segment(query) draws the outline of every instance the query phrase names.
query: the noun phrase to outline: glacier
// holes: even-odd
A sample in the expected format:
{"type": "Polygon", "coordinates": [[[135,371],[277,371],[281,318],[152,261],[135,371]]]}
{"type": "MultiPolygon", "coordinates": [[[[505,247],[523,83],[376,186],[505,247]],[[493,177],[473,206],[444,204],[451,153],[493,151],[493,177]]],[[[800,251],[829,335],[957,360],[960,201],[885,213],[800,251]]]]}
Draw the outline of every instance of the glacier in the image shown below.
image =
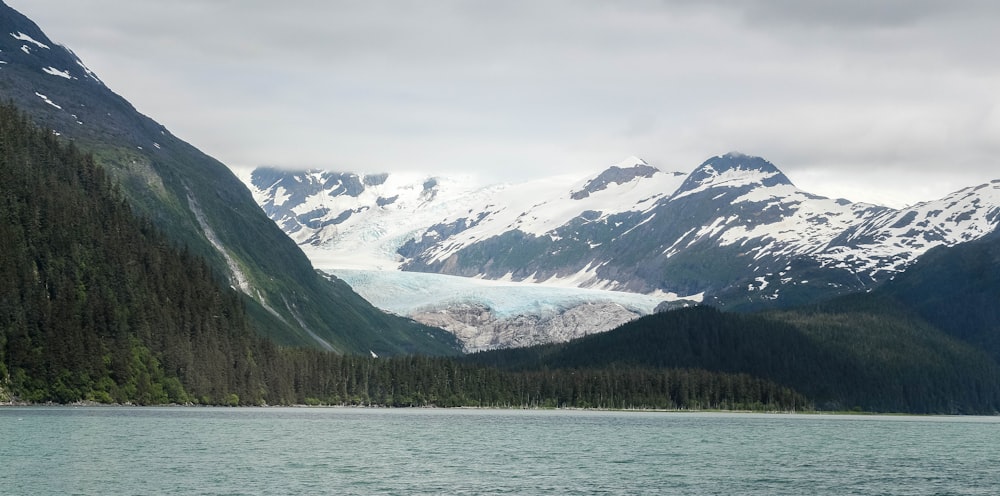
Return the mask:
{"type": "Polygon", "coordinates": [[[639,317],[653,313],[661,305],[685,306],[699,303],[700,297],[681,298],[674,295],[651,295],[517,282],[487,280],[429,273],[348,269],[329,269],[325,272],[344,281],[363,297],[381,309],[448,330],[458,336],[466,353],[496,348],[562,342],[589,334],[606,331],[639,317]]]}
{"type": "Polygon", "coordinates": [[[408,315],[454,305],[477,304],[489,307],[496,316],[503,318],[527,314],[550,315],[589,302],[614,303],[641,314],[651,314],[657,306],[665,301],[697,301],[695,297],[685,298],[569,287],[550,286],[541,284],[479,279],[430,273],[345,269],[327,269],[326,271],[349,284],[353,289],[379,308],[401,315],[408,315]]]}

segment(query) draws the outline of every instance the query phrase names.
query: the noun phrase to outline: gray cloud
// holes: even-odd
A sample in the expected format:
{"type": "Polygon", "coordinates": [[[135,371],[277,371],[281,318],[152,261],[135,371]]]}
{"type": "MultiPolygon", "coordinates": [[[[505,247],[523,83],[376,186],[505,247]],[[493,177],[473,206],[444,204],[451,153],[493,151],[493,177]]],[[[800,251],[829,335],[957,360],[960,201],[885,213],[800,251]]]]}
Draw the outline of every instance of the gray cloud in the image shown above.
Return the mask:
{"type": "Polygon", "coordinates": [[[702,8],[717,7],[736,11],[749,23],[776,26],[803,26],[814,28],[823,26],[841,29],[897,28],[927,21],[936,22],[948,17],[973,18],[984,16],[994,16],[1000,13],[1000,6],[990,0],[843,0],[836,1],[821,0],[664,0],[664,5],[670,5],[702,8]]]}
{"type": "Polygon", "coordinates": [[[882,0],[878,1],[708,0],[433,2],[194,0],[155,1],[147,0],[9,0],[10,4],[39,22],[51,37],[72,47],[110,85],[146,113],[231,166],[325,166],[356,170],[418,170],[437,173],[470,172],[498,180],[549,172],[593,171],[634,153],[663,168],[690,169],[708,156],[736,149],[772,159],[803,187],[816,185],[819,193],[869,198],[885,197],[886,176],[900,177],[901,203],[946,193],[955,180],[981,182],[998,176],[994,157],[1000,149],[1000,65],[992,51],[1000,44],[1000,8],[987,1],[882,0]]]}

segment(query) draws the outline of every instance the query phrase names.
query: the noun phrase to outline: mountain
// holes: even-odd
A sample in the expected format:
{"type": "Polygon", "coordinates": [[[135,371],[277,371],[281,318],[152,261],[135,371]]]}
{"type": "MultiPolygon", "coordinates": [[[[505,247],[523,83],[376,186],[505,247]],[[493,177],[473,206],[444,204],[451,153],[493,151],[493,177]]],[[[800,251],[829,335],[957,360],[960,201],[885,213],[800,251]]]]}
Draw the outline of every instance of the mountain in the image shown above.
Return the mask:
{"type": "MultiPolygon", "coordinates": [[[[703,306],[640,318],[612,331],[561,344],[477,354],[460,359],[416,357],[384,358],[340,355],[301,348],[282,348],[254,333],[237,290],[221,285],[203,259],[175,246],[146,219],[135,216],[100,165],[46,131],[33,128],[11,106],[0,106],[0,219],[0,306],[0,402],[75,402],[245,404],[338,404],[635,408],[704,408],[784,410],[853,408],[920,413],[995,413],[1000,406],[996,311],[990,303],[1000,293],[998,235],[992,235],[959,246],[932,250],[914,267],[875,290],[800,309],[753,314],[725,313],[703,306]]],[[[419,306],[424,295],[469,289],[440,281],[451,276],[416,274],[427,279],[417,288],[386,286],[389,300],[411,295],[403,304],[419,306]]],[[[532,300],[523,298],[524,285],[514,285],[514,293],[497,293],[487,284],[487,299],[507,311],[532,300]]],[[[551,305],[580,297],[581,289],[564,288],[559,298],[546,294],[551,305]]]]}
{"type": "MultiPolygon", "coordinates": [[[[522,183],[481,186],[462,178],[384,174],[363,176],[347,173],[258,169],[244,179],[267,214],[297,241],[319,268],[334,271],[350,269],[436,273],[489,280],[627,292],[662,298],[665,309],[700,302],[738,310],[788,307],[870,289],[899,274],[932,247],[957,245],[987,235],[1000,225],[1000,181],[968,188],[939,199],[900,209],[823,197],[799,190],[777,166],[761,158],[731,153],[708,159],[689,173],[665,172],[633,156],[585,178],[557,177],[522,183]]],[[[399,276],[371,273],[354,287],[366,295],[368,281],[399,276]]],[[[447,303],[430,310],[452,314],[447,303]]],[[[461,325],[444,325],[454,333],[461,325]]]]}
{"type": "Polygon", "coordinates": [[[316,272],[298,247],[260,211],[248,190],[225,166],[169,132],[163,126],[136,111],[127,101],[109,89],[72,51],[51,41],[32,21],[4,4],[0,4],[0,93],[28,114],[33,122],[94,155],[124,193],[134,211],[150,219],[176,244],[209,261],[212,268],[242,294],[255,328],[281,344],[318,347],[345,353],[454,353],[456,344],[450,334],[380,311],[363,300],[343,282],[316,272]]]}
{"type": "Polygon", "coordinates": [[[588,180],[566,176],[554,177],[518,184],[479,185],[469,178],[406,174],[380,174],[364,175],[316,170],[304,171],[286,171],[270,168],[258,168],[244,178],[267,215],[300,244],[321,268],[395,269],[404,267],[416,256],[448,255],[444,243],[457,247],[498,236],[514,230],[541,235],[589,212],[624,212],[641,210],[656,198],[678,186],[685,175],[678,173],[663,173],[633,157],[588,180]]]}
{"type": "MultiPolygon", "coordinates": [[[[551,277],[543,284],[517,284],[502,275],[493,285],[486,280],[462,282],[462,278],[440,278],[429,281],[427,274],[397,271],[408,260],[402,255],[444,250],[438,241],[450,237],[458,245],[505,235],[512,229],[541,234],[590,213],[642,211],[666,190],[676,189],[685,175],[661,172],[633,156],[593,178],[558,177],[520,184],[480,185],[467,178],[400,174],[363,175],[322,171],[286,171],[261,167],[243,178],[266,213],[301,246],[317,266],[347,280],[355,290],[384,309],[446,329],[458,335],[466,351],[564,340],[599,332],[652,312],[658,304],[684,305],[700,301],[700,297],[665,294],[642,295],[608,291],[598,287],[580,288],[576,280],[551,277]],[[435,289],[428,295],[420,289],[429,283],[435,289]],[[410,293],[402,296],[396,289],[405,287],[410,293]]],[[[576,255],[567,252],[561,255],[568,262],[576,255]]]]}
{"type": "Polygon", "coordinates": [[[704,294],[707,301],[726,306],[778,304],[782,306],[865,289],[896,274],[929,248],[973,240],[994,230],[1000,220],[1000,182],[960,191],[944,199],[900,210],[821,197],[797,189],[779,169],[761,158],[728,154],[710,159],[691,172],[677,188],[661,190],[661,195],[645,209],[613,210],[594,208],[542,233],[514,227],[503,233],[454,234],[435,241],[426,235],[421,250],[400,252],[408,257],[403,269],[483,277],[538,281],[550,279],[579,281],[582,286],[645,293],[704,294]]]}

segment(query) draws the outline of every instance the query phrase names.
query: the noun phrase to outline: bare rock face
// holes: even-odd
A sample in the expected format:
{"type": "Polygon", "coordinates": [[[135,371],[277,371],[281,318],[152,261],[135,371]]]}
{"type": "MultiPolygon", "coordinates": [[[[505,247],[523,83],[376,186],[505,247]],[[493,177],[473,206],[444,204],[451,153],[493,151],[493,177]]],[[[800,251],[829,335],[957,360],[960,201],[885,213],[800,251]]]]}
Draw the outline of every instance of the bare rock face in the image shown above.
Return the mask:
{"type": "Polygon", "coordinates": [[[615,303],[585,303],[560,312],[554,312],[548,315],[517,315],[499,318],[489,307],[477,304],[463,304],[441,309],[414,313],[411,318],[426,325],[442,328],[454,334],[462,344],[464,351],[468,353],[500,348],[523,347],[541,344],[564,342],[591,334],[606,331],[638,318],[640,314],[615,303]]]}

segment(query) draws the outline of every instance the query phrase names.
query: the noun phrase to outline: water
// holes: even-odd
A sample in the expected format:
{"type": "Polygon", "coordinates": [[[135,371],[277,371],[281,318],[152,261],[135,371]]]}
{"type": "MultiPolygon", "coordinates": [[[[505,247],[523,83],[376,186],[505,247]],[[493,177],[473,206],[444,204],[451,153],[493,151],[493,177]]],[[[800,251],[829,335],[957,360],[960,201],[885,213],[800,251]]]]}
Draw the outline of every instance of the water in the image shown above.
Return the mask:
{"type": "Polygon", "coordinates": [[[275,495],[280,494],[598,494],[787,495],[843,494],[928,495],[1000,495],[1000,418],[959,418],[545,411],[331,409],[279,408],[53,408],[0,408],[0,495],[93,494],[275,495]]]}

